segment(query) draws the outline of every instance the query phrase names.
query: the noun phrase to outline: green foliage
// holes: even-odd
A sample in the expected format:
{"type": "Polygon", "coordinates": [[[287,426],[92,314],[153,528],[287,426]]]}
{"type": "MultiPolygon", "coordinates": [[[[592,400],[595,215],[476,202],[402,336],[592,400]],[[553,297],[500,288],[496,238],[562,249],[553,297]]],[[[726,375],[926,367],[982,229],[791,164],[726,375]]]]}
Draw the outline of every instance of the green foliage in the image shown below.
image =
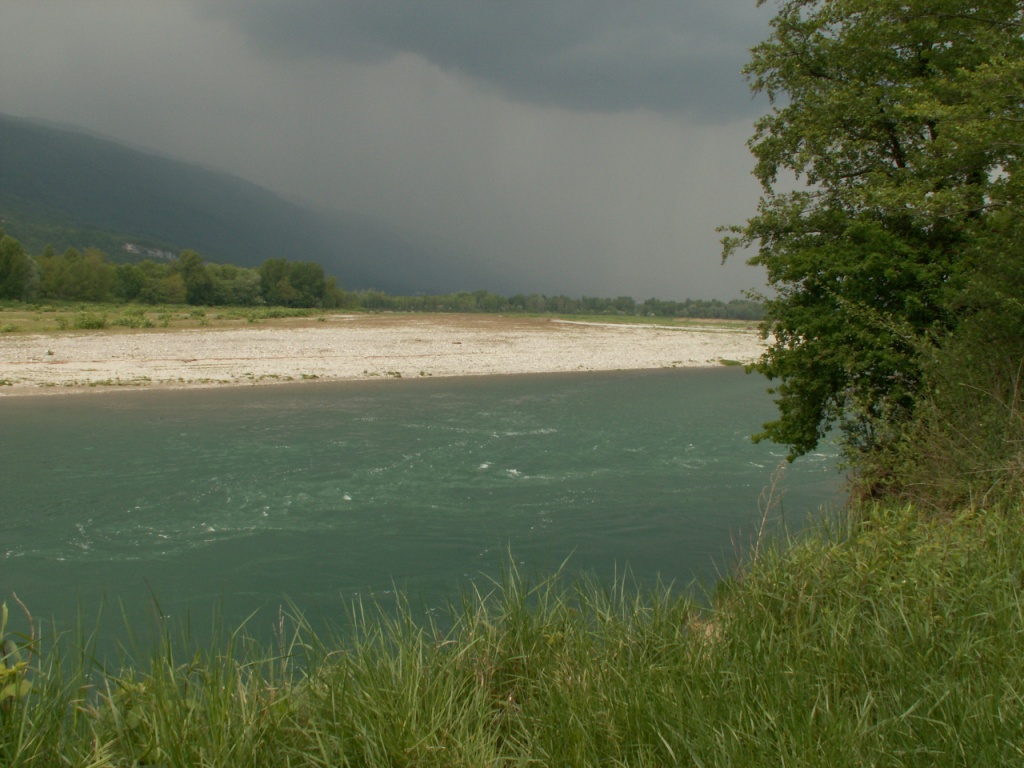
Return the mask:
{"type": "Polygon", "coordinates": [[[193,305],[205,305],[213,303],[215,296],[215,290],[213,281],[207,271],[201,255],[192,250],[185,250],[180,253],[176,267],[178,272],[181,276],[185,289],[185,298],[187,303],[193,305]]]}
{"type": "Polygon", "coordinates": [[[243,314],[248,323],[257,323],[271,319],[307,317],[313,313],[310,309],[302,308],[268,307],[264,308],[256,308],[247,311],[243,314]]]}
{"type": "Polygon", "coordinates": [[[264,303],[260,291],[260,280],[259,271],[226,264],[207,264],[206,267],[214,286],[214,298],[210,303],[215,305],[238,306],[254,306],[264,303]]]}
{"type": "Polygon", "coordinates": [[[764,333],[773,343],[756,368],[774,381],[780,415],[758,435],[791,446],[791,457],[811,450],[835,423],[843,426],[848,449],[855,457],[878,449],[891,434],[890,423],[910,417],[924,386],[924,360],[933,341],[955,331],[960,315],[954,296],[987,263],[979,248],[992,257],[1011,241],[991,237],[993,218],[1005,209],[1022,212],[1017,170],[1022,142],[1022,67],[1021,8],[1015,0],[995,0],[982,6],[957,0],[922,0],[911,5],[895,0],[787,0],[779,5],[769,39],[757,46],[746,70],[754,90],[770,96],[774,110],[759,121],[750,143],[763,193],[758,214],[724,240],[726,255],[756,243],[758,250],[750,262],[765,267],[775,294],[765,302],[764,333]],[[806,188],[790,191],[789,174],[806,181],[806,188]]]}
{"type": "MultiPolygon", "coordinates": [[[[92,305],[91,309],[86,309],[90,305],[82,303],[76,306],[83,311],[76,312],[73,316],[58,316],[54,318],[59,330],[100,330],[106,328],[108,324],[108,315],[107,310],[110,305],[92,305]]],[[[123,323],[114,322],[115,326],[123,323]]]]}
{"type": "Polygon", "coordinates": [[[581,315],[619,317],[647,317],[758,320],[764,315],[760,303],[749,300],[709,300],[666,301],[652,298],[639,303],[627,296],[613,299],[590,297],[573,298],[563,295],[521,294],[505,297],[485,291],[423,296],[396,296],[373,290],[345,293],[341,306],[353,309],[360,308],[375,311],[433,312],[470,312],[581,315]]]}
{"type": "Polygon", "coordinates": [[[30,693],[32,686],[27,679],[28,661],[23,658],[22,653],[13,637],[9,637],[7,631],[9,616],[8,605],[4,601],[0,606],[0,673],[0,717],[13,703],[17,703],[30,693]]]}
{"type": "Polygon", "coordinates": [[[294,307],[313,307],[336,306],[340,303],[336,287],[328,283],[321,265],[314,262],[291,262],[283,259],[268,259],[259,269],[261,295],[265,304],[294,307]]]}
{"type": "MultiPolygon", "coordinates": [[[[1015,694],[1018,673],[1005,664],[1024,655],[1021,594],[1018,588],[1024,553],[1018,506],[1009,515],[969,510],[941,520],[906,505],[860,507],[859,519],[825,539],[820,534],[771,551],[739,580],[723,588],[718,616],[723,647],[715,651],[714,675],[728,676],[728,694],[714,702],[729,723],[755,725],[738,731],[753,753],[759,745],[776,754],[758,757],[765,764],[898,765],[957,765],[969,754],[972,763],[992,765],[1014,763],[1024,731],[1019,718],[1024,702],[1015,694]],[[1012,725],[1002,719],[1014,710],[1012,725]]],[[[718,732],[732,732],[724,723],[718,732]]]]}
{"type": "Polygon", "coordinates": [[[100,251],[88,248],[83,254],[71,247],[62,255],[58,257],[50,249],[36,260],[39,272],[39,298],[72,301],[106,302],[114,297],[117,280],[117,272],[114,266],[108,263],[100,251]]]}
{"type": "Polygon", "coordinates": [[[272,305],[287,305],[289,300],[296,298],[297,294],[288,280],[288,260],[282,259],[269,259],[263,263],[259,269],[261,289],[261,294],[265,302],[272,305]]]}
{"type": "Polygon", "coordinates": [[[926,509],[945,510],[966,504],[993,505],[1024,497],[1024,284],[1024,222],[1007,214],[1003,229],[992,234],[1002,240],[1012,237],[1014,244],[991,252],[983,242],[977,255],[985,260],[985,268],[976,270],[958,298],[956,308],[961,317],[956,334],[947,336],[923,360],[926,386],[911,420],[894,426],[895,436],[887,450],[879,453],[864,474],[877,487],[872,490],[909,499],[926,509]]]}
{"type": "Polygon", "coordinates": [[[641,303],[638,308],[644,315],[654,317],[668,317],[714,319],[760,320],[765,316],[761,302],[748,299],[736,299],[724,302],[718,300],[702,301],[704,300],[666,301],[650,298],[641,303]]]}
{"type": "MultiPolygon", "coordinates": [[[[431,296],[396,296],[377,291],[346,292],[333,279],[326,276],[322,266],[314,262],[292,262],[283,258],[267,260],[258,270],[233,265],[208,263],[195,251],[185,250],[173,261],[143,260],[137,263],[110,264],[103,253],[91,247],[82,253],[71,247],[60,256],[49,246],[36,259],[25,255],[16,239],[0,239],[0,299],[107,302],[134,302],[151,305],[235,306],[255,308],[248,315],[253,320],[296,315],[268,315],[262,307],[298,309],[364,309],[374,311],[419,312],[551,313],[600,317],[692,318],[758,320],[764,315],[760,304],[750,300],[704,300],[666,301],[653,298],[638,303],[631,296],[614,298],[551,296],[536,294],[506,297],[483,290],[431,296]],[[27,265],[3,271],[5,247],[13,254],[10,263],[27,265]]],[[[112,320],[113,325],[135,327],[132,315],[112,320]]]]}
{"type": "Polygon", "coordinates": [[[0,299],[7,299],[26,300],[33,296],[37,287],[38,277],[33,263],[24,252],[20,243],[16,240],[0,231],[0,299]]]}
{"type": "Polygon", "coordinates": [[[107,327],[107,317],[105,313],[83,312],[76,315],[72,320],[71,327],[77,330],[100,330],[107,327]]]}
{"type": "Polygon", "coordinates": [[[111,326],[123,327],[136,329],[154,327],[155,323],[150,319],[142,308],[138,307],[129,307],[119,316],[110,321],[111,326]]]}

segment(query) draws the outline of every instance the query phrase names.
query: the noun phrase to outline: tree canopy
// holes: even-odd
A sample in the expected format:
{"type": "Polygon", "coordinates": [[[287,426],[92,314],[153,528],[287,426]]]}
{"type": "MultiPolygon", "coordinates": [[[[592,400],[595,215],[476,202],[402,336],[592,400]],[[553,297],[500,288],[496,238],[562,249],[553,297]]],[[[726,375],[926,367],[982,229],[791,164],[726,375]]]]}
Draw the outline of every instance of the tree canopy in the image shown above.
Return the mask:
{"type": "Polygon", "coordinates": [[[791,458],[810,450],[838,423],[851,452],[869,452],[883,442],[887,425],[911,415],[925,385],[923,370],[930,349],[955,332],[966,311],[958,295],[1014,246],[1015,222],[1022,213],[1020,161],[1024,140],[1024,45],[1020,0],[785,0],[779,3],[769,38],[754,48],[746,72],[754,92],[768,95],[772,110],[758,121],[749,144],[763,191],[757,214],[724,238],[724,256],[755,245],[750,263],[765,267],[770,288],[762,330],[772,343],[755,368],[772,380],[780,415],[758,435],[789,446],[791,458]]]}
{"type": "Polygon", "coordinates": [[[0,299],[21,299],[30,292],[34,275],[31,262],[18,241],[6,235],[0,229],[0,299]]]}

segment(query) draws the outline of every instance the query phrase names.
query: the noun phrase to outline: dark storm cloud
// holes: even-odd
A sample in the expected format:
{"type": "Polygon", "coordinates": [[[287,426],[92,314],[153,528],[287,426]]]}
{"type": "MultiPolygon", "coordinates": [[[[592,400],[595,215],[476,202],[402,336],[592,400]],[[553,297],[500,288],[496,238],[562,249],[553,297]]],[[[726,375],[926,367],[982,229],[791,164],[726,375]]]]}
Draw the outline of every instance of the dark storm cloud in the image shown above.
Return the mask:
{"type": "Polygon", "coordinates": [[[513,100],[576,110],[606,112],[637,110],[683,114],[692,119],[719,122],[755,112],[740,71],[752,45],[765,34],[766,16],[749,0],[421,0],[232,0],[205,6],[206,11],[239,26],[263,51],[294,57],[334,57],[367,62],[413,53],[437,66],[487,84],[513,100]]]}
{"type": "Polygon", "coordinates": [[[495,278],[474,280],[473,289],[648,298],[736,298],[743,289],[763,286],[763,272],[734,257],[722,266],[716,225],[741,222],[756,210],[758,189],[744,145],[763,103],[752,101],[740,72],[749,48],[767,34],[770,8],[749,0],[210,0],[137,4],[116,0],[4,0],[0,42],[0,112],[69,124],[242,177],[286,196],[381,223],[439,253],[464,255],[467,265],[495,278]]]}

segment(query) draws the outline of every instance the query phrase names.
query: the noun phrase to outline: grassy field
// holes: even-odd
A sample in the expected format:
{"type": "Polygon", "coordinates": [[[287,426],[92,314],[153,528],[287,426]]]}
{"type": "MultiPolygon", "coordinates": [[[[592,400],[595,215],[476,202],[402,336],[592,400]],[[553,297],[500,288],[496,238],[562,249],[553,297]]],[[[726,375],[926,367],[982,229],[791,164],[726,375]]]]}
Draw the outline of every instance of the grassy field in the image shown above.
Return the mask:
{"type": "Polygon", "coordinates": [[[1019,523],[1021,511],[970,511],[940,520],[900,505],[861,508],[848,524],[821,524],[797,539],[768,546],[709,595],[634,588],[626,579],[610,587],[556,576],[533,583],[513,571],[490,591],[465,595],[438,624],[418,624],[409,608],[352,606],[352,629],[337,637],[316,637],[298,616],[282,614],[273,648],[251,643],[240,629],[200,648],[167,628],[164,643],[127,653],[118,669],[91,666],[87,641],[55,643],[37,626],[33,657],[7,675],[32,685],[25,695],[8,694],[0,709],[0,763],[9,766],[553,766],[1006,765],[1024,762],[1024,528],[1019,523]]]}
{"type": "Polygon", "coordinates": [[[15,333],[58,333],[68,331],[111,331],[149,329],[192,329],[204,327],[229,327],[264,322],[285,323],[318,318],[328,313],[322,310],[274,308],[230,307],[205,308],[182,305],[149,306],[139,305],[81,303],[34,305],[13,303],[0,306],[0,334],[15,333]]]}
{"type": "MultiPolygon", "coordinates": [[[[0,305],[0,335],[14,333],[34,334],[73,331],[106,331],[111,332],[145,329],[183,329],[236,327],[251,324],[291,325],[319,321],[333,314],[346,313],[340,310],[299,309],[280,307],[194,307],[185,305],[163,306],[76,303],[29,305],[18,302],[0,305]]],[[[749,321],[712,319],[671,318],[606,315],[543,315],[549,317],[579,322],[650,324],[709,330],[738,331],[754,329],[757,323],[749,321]]],[[[526,314],[509,317],[540,317],[526,314]]],[[[359,310],[358,314],[372,314],[359,310]]]]}

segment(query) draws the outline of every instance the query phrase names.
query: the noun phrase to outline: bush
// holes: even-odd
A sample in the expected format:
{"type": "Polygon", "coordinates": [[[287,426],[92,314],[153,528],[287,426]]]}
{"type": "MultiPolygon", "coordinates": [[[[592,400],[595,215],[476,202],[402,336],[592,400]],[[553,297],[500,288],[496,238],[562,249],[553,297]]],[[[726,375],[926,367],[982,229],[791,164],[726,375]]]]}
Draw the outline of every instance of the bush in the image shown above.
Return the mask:
{"type": "Polygon", "coordinates": [[[891,450],[880,452],[861,468],[865,484],[872,484],[876,493],[912,500],[926,508],[946,511],[966,504],[984,506],[1019,499],[1024,492],[1024,301],[1024,253],[1008,253],[987,260],[958,299],[963,317],[956,329],[923,356],[924,387],[910,421],[890,425],[897,437],[891,450]]]}
{"type": "Polygon", "coordinates": [[[287,318],[308,317],[321,311],[320,310],[304,308],[272,307],[267,307],[248,310],[244,315],[249,323],[256,323],[265,320],[272,319],[287,318]]]}
{"type": "Polygon", "coordinates": [[[75,316],[71,324],[72,328],[80,330],[99,330],[107,327],[107,315],[105,314],[86,312],[81,312],[75,316]]]}
{"type": "Polygon", "coordinates": [[[111,321],[110,325],[131,328],[151,328],[155,326],[154,322],[148,318],[145,312],[142,308],[134,307],[125,310],[120,316],[111,321]]]}

